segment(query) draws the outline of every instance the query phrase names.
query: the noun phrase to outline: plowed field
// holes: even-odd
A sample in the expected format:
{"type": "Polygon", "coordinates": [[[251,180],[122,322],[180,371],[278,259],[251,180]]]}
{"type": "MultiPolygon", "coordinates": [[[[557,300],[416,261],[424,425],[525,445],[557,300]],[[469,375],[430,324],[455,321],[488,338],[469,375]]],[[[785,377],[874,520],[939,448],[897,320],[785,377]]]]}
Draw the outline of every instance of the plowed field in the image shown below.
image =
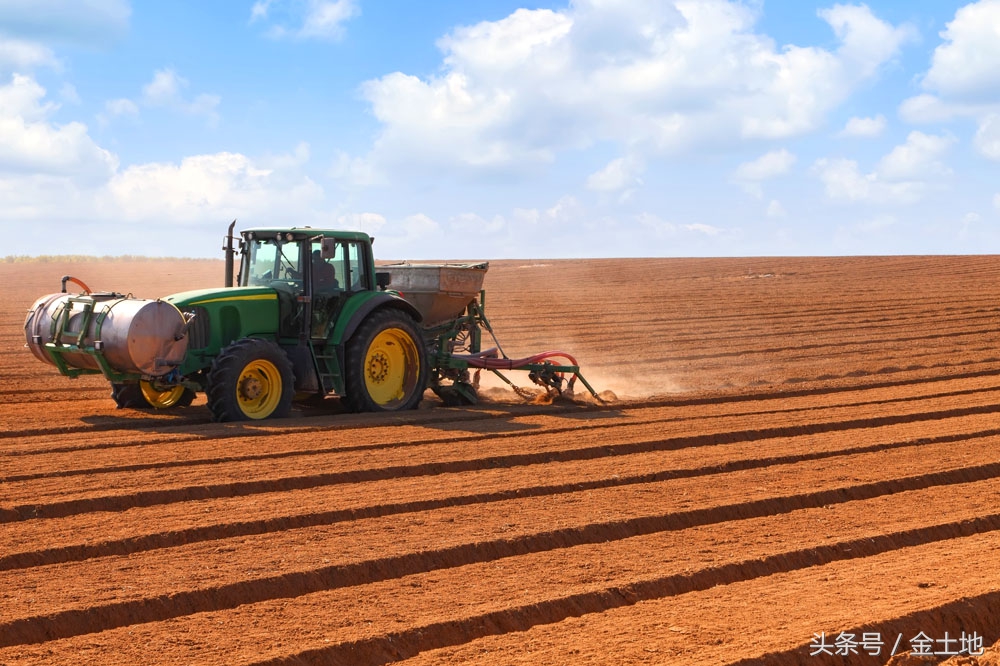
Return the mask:
{"type": "Polygon", "coordinates": [[[557,347],[574,354],[607,404],[581,398],[529,405],[508,390],[490,389],[476,407],[446,408],[430,393],[416,412],[346,415],[334,398],[317,407],[296,407],[291,418],[260,423],[213,424],[201,395],[191,407],[162,412],[116,410],[104,379],[67,380],[22,347],[26,307],[72,273],[95,287],[149,297],[220,283],[222,264],[210,261],[0,264],[0,387],[0,664],[440,664],[764,664],[885,663],[891,654],[919,650],[921,631],[938,659],[960,651],[959,636],[992,644],[1000,634],[1000,260],[993,257],[896,257],[886,258],[494,261],[487,277],[487,310],[505,351],[514,357],[557,347]]]}

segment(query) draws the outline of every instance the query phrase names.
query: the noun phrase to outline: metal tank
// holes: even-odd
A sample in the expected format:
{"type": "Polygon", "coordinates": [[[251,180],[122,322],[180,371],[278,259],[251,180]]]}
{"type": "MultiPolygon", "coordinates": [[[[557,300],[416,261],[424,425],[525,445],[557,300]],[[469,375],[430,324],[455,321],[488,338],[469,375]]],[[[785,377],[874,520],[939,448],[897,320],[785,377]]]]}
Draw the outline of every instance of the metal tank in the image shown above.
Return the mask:
{"type": "Polygon", "coordinates": [[[460,315],[481,290],[488,267],[488,262],[473,263],[422,264],[403,262],[378,266],[377,271],[391,274],[390,288],[400,292],[403,298],[412,303],[423,316],[423,327],[431,327],[446,323],[460,315]]]}
{"type": "Polygon", "coordinates": [[[33,355],[43,362],[58,366],[52,355],[57,355],[71,368],[102,370],[100,357],[114,370],[121,373],[136,373],[153,377],[163,376],[182,363],[188,344],[186,318],[175,306],[164,301],[129,298],[117,293],[81,295],[54,293],[39,298],[28,311],[24,326],[26,342],[33,355]]]}

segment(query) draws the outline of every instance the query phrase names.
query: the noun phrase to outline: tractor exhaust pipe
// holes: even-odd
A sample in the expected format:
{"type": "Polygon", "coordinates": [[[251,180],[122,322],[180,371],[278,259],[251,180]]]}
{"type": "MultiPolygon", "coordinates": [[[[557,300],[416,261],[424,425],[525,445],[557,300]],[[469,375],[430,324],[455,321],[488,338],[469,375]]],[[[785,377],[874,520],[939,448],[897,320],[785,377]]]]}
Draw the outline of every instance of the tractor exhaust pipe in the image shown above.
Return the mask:
{"type": "Polygon", "coordinates": [[[233,237],[234,228],[236,224],[236,219],[229,225],[227,235],[224,240],[225,244],[223,248],[225,252],[225,279],[224,286],[228,288],[233,287],[234,254],[233,237]]]}

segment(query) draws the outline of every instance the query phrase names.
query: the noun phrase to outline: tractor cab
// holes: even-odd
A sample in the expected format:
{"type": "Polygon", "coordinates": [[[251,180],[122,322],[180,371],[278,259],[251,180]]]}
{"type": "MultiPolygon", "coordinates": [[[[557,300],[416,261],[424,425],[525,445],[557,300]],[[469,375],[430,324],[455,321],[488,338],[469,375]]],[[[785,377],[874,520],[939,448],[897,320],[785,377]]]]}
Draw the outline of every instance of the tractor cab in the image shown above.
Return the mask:
{"type": "Polygon", "coordinates": [[[239,286],[267,286],[278,293],[280,315],[279,337],[292,338],[305,334],[315,340],[325,340],[339,313],[353,294],[374,290],[374,269],[371,263],[371,239],[366,234],[355,232],[341,232],[336,236],[306,228],[286,230],[251,229],[243,232],[241,245],[242,259],[238,282],[239,286]]]}

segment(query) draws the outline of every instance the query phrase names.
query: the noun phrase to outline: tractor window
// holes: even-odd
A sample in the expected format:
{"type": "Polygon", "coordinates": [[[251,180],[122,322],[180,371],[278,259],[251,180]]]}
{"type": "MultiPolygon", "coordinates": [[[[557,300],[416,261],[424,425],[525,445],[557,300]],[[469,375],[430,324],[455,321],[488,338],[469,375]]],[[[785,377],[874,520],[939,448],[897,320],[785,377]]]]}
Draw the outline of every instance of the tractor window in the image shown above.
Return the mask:
{"type": "Polygon", "coordinates": [[[322,258],[322,241],[316,238],[312,243],[312,266],[314,291],[328,291],[340,289],[343,275],[343,246],[339,244],[334,246],[336,251],[333,257],[322,258]]]}
{"type": "Polygon", "coordinates": [[[277,249],[273,242],[256,240],[248,243],[245,259],[245,274],[240,284],[255,285],[267,284],[274,278],[277,254],[277,249]]]}
{"type": "MultiPolygon", "coordinates": [[[[352,241],[338,241],[334,246],[334,253],[332,257],[328,256],[326,261],[333,269],[330,279],[334,279],[338,288],[350,292],[354,292],[373,289],[369,283],[368,268],[365,263],[365,253],[362,245],[352,241]]],[[[316,253],[321,244],[317,241],[313,243],[314,260],[314,278],[317,274],[315,266],[320,266],[320,270],[327,270],[320,265],[316,253]]]]}
{"type": "Polygon", "coordinates": [[[240,284],[257,285],[266,285],[276,280],[287,281],[291,282],[301,280],[300,263],[300,256],[298,243],[290,242],[283,243],[273,240],[256,239],[248,243],[244,277],[240,284]]]}
{"type": "Polygon", "coordinates": [[[363,258],[364,254],[362,253],[358,243],[346,243],[347,253],[347,268],[348,274],[346,282],[346,287],[352,291],[360,291],[372,288],[368,284],[366,267],[364,265],[363,258]]]}

